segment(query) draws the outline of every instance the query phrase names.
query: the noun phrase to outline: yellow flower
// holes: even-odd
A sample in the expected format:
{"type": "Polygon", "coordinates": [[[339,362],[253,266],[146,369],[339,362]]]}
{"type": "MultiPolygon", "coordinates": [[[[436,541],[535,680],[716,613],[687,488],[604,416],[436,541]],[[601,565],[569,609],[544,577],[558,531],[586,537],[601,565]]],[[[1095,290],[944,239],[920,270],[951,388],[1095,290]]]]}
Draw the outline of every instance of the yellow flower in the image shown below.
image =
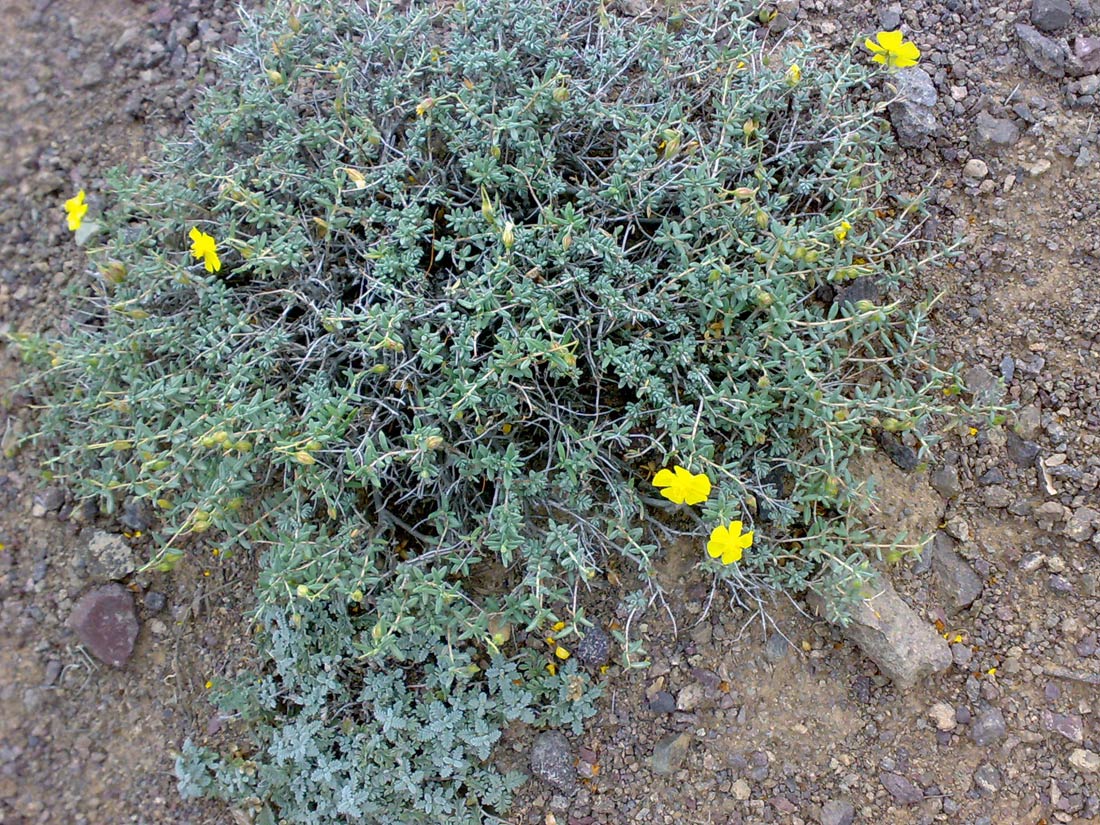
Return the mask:
{"type": "Polygon", "coordinates": [[[796,64],[791,64],[787,70],[785,76],[787,84],[792,87],[798,84],[803,76],[800,67],[796,64]]]}
{"type": "Polygon", "coordinates": [[[738,520],[730,523],[728,527],[720,525],[713,530],[707,545],[708,554],[713,558],[721,558],[722,563],[726,565],[739,561],[742,557],[743,550],[749,548],[753,542],[754,532],[752,531],[742,534],[743,524],[738,520]]]}
{"type": "Polygon", "coordinates": [[[67,221],[69,230],[75,232],[80,228],[84,216],[88,209],[88,205],[85,201],[85,194],[84,190],[80,190],[75,196],[65,201],[64,208],[67,214],[67,221]]]}
{"type": "Polygon", "coordinates": [[[684,467],[677,465],[672,470],[662,469],[655,475],[652,483],[656,487],[661,488],[661,494],[675,504],[686,504],[693,505],[702,503],[706,501],[711,491],[711,482],[705,474],[693,474],[684,467]]]}
{"type": "Polygon", "coordinates": [[[221,263],[217,252],[215,238],[193,227],[189,235],[192,242],[191,254],[196,259],[203,259],[206,271],[211,272],[220,271],[221,263]]]}
{"type": "Polygon", "coordinates": [[[839,226],[833,230],[833,234],[838,243],[845,243],[848,233],[851,228],[851,224],[846,220],[842,220],[839,226]]]}
{"type": "Polygon", "coordinates": [[[875,53],[872,59],[876,62],[885,65],[889,68],[903,68],[916,65],[919,60],[921,54],[918,48],[911,42],[904,41],[903,36],[900,30],[878,32],[875,39],[869,38],[865,39],[865,47],[875,53]]]}

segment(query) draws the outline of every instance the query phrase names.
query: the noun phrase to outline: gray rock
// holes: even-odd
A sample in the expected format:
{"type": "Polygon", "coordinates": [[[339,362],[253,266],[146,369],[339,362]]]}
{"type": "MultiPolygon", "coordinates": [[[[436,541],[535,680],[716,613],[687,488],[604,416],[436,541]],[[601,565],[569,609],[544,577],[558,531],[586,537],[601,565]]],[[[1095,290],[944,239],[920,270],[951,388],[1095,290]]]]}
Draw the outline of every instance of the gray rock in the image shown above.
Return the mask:
{"type": "Polygon", "coordinates": [[[977,158],[972,158],[964,164],[963,172],[964,176],[975,179],[980,180],[984,178],[988,175],[988,167],[985,162],[977,158]]]}
{"type": "Polygon", "coordinates": [[[904,444],[899,436],[894,433],[883,430],[876,433],[876,438],[882,450],[895,465],[905,472],[913,472],[919,465],[919,459],[917,453],[911,448],[904,444]]]}
{"type": "Polygon", "coordinates": [[[1043,711],[1041,717],[1044,728],[1050,731],[1058,733],[1067,739],[1077,744],[1082,744],[1084,737],[1084,727],[1082,717],[1078,714],[1065,714],[1043,711]]]}
{"type": "Polygon", "coordinates": [[[128,529],[134,531],[147,531],[154,520],[147,502],[131,498],[125,502],[118,521],[128,529]]]}
{"type": "Polygon", "coordinates": [[[974,400],[980,403],[995,403],[1000,400],[1003,394],[1003,388],[999,381],[988,369],[980,365],[975,365],[967,369],[963,376],[966,392],[971,395],[974,400]]]}
{"type": "Polygon", "coordinates": [[[1067,536],[1073,540],[1082,543],[1086,542],[1092,537],[1095,527],[1100,524],[1100,511],[1087,507],[1078,507],[1067,521],[1064,529],[1067,536]]]}
{"type": "Polygon", "coordinates": [[[1028,60],[1042,73],[1055,78],[1065,78],[1067,62],[1070,56],[1066,45],[1043,34],[1034,27],[1024,24],[1017,24],[1016,31],[1020,39],[1021,47],[1028,60]]]}
{"type": "Polygon", "coordinates": [[[961,487],[957,470],[953,465],[945,464],[936,468],[930,473],[929,480],[931,486],[946,499],[953,499],[961,493],[961,487]]]}
{"type": "Polygon", "coordinates": [[[676,702],[676,709],[685,712],[691,712],[701,708],[707,705],[713,704],[710,699],[706,687],[696,682],[693,682],[688,684],[679,691],[676,702]]]}
{"type": "Polygon", "coordinates": [[[968,644],[956,643],[950,646],[953,662],[958,669],[963,671],[967,671],[973,656],[973,652],[968,644]]]}
{"type": "Polygon", "coordinates": [[[68,619],[68,624],[76,633],[82,644],[97,658],[107,664],[119,668],[124,667],[131,657],[139,629],[138,621],[135,614],[133,596],[130,591],[118,584],[109,584],[90,591],[79,599],[68,619]]]}
{"type": "Polygon", "coordinates": [[[1056,32],[1068,26],[1072,19],[1073,11],[1068,0],[1033,0],[1030,15],[1031,21],[1035,27],[1049,33],[1056,32]]]}
{"type": "Polygon", "coordinates": [[[1070,594],[1074,592],[1074,588],[1071,582],[1065,577],[1061,575],[1050,575],[1048,582],[1049,588],[1054,592],[1062,594],[1070,594]]]}
{"type": "Polygon", "coordinates": [[[121,579],[133,572],[136,567],[132,550],[122,536],[101,531],[95,531],[89,538],[85,553],[87,574],[95,579],[108,581],[121,579]]]}
{"type": "Polygon", "coordinates": [[[148,591],[144,596],[143,602],[146,610],[152,614],[158,613],[164,610],[167,604],[167,599],[164,593],[156,591],[148,591]]]}
{"type": "Polygon", "coordinates": [[[974,140],[978,145],[989,148],[1011,146],[1019,140],[1020,132],[1015,123],[1010,119],[994,117],[987,112],[981,112],[976,116],[974,140]]]}
{"type": "Polygon", "coordinates": [[[1084,72],[1089,73],[1100,72],[1100,37],[1078,35],[1074,42],[1074,56],[1084,72]]]}
{"type": "Polygon", "coordinates": [[[978,792],[986,796],[991,796],[1003,787],[1003,779],[1000,771],[993,765],[989,763],[982,763],[973,774],[973,779],[974,785],[978,792]]]}
{"type": "Polygon", "coordinates": [[[983,492],[982,498],[987,507],[994,508],[1005,508],[1012,504],[1014,500],[1013,493],[1006,487],[999,485],[987,487],[983,492]]]}
{"type": "Polygon", "coordinates": [[[656,743],[650,761],[650,766],[654,773],[665,775],[675,773],[680,767],[686,757],[692,741],[691,733],[685,732],[678,735],[672,734],[664,737],[656,743]]]}
{"type": "Polygon", "coordinates": [[[895,3],[888,7],[880,10],[879,15],[880,27],[882,30],[893,31],[899,29],[901,25],[901,19],[902,9],[900,5],[895,3]]]}
{"type": "Polygon", "coordinates": [[[1006,483],[1006,478],[1002,470],[998,467],[992,467],[979,477],[979,483],[984,486],[998,485],[1006,483]]]}
{"type": "Polygon", "coordinates": [[[598,626],[593,626],[586,631],[584,636],[576,647],[574,654],[582,663],[591,667],[600,667],[607,662],[611,647],[611,640],[607,633],[598,626]]]}
{"type": "Polygon", "coordinates": [[[923,791],[917,786],[905,777],[899,774],[890,772],[882,772],[879,777],[882,784],[898,803],[904,805],[911,805],[921,802],[924,797],[923,791]]]}
{"type": "Polygon", "coordinates": [[[566,737],[560,731],[545,731],[536,737],[530,752],[530,767],[534,775],[566,794],[572,794],[576,788],[576,774],[572,752],[566,737]]]}
{"type": "Polygon", "coordinates": [[[973,722],[970,728],[970,734],[973,741],[978,745],[984,747],[995,744],[1005,737],[1007,730],[1003,714],[999,708],[988,708],[979,715],[973,722]]]}
{"type": "Polygon", "coordinates": [[[1087,750],[1078,748],[1073,751],[1069,758],[1070,765],[1079,771],[1087,773],[1095,773],[1100,772],[1100,755],[1094,752],[1087,750]]]}
{"type": "Polygon", "coordinates": [[[932,549],[932,568],[940,586],[940,591],[944,598],[945,608],[950,615],[954,615],[969,607],[982,593],[983,585],[981,578],[955,550],[951,539],[941,532],[937,532],[933,540],[932,549]]]}
{"type": "Polygon", "coordinates": [[[767,637],[765,644],[765,657],[769,662],[777,663],[786,658],[790,651],[790,644],[787,639],[778,633],[773,633],[767,637]]]}
{"type": "MultiPolygon", "coordinates": [[[[849,623],[841,629],[842,634],[854,642],[899,689],[908,689],[927,676],[944,670],[952,665],[952,657],[948,645],[927,622],[923,621],[901,598],[884,578],[877,577],[866,585],[867,597],[857,602],[851,611],[849,623]]],[[[823,598],[816,594],[811,594],[807,601],[821,614],[828,614],[823,598]]]]}
{"type": "Polygon", "coordinates": [[[892,79],[898,98],[888,106],[888,110],[901,146],[911,148],[923,148],[939,130],[939,125],[933,111],[937,98],[935,87],[927,73],[919,67],[908,67],[897,71],[892,79]]]}
{"type": "Polygon", "coordinates": [[[852,825],[855,817],[855,812],[853,804],[846,800],[830,800],[823,805],[819,819],[820,825],[852,825]]]}
{"type": "Polygon", "coordinates": [[[1022,467],[1032,465],[1041,450],[1037,443],[1026,440],[1012,430],[1007,430],[1006,435],[1006,453],[1013,462],[1022,467]]]}
{"type": "Polygon", "coordinates": [[[55,487],[50,487],[35,495],[34,499],[34,503],[42,508],[43,512],[48,512],[60,510],[65,501],[65,492],[63,488],[55,487]]]}
{"type": "Polygon", "coordinates": [[[655,713],[662,713],[666,714],[673,713],[676,709],[676,700],[671,694],[665,691],[658,691],[649,702],[649,709],[655,713]]]}
{"type": "Polygon", "coordinates": [[[881,291],[876,280],[872,277],[860,277],[855,279],[846,287],[838,291],[835,299],[835,303],[854,306],[860,301],[866,300],[876,304],[881,298],[881,291]]]}

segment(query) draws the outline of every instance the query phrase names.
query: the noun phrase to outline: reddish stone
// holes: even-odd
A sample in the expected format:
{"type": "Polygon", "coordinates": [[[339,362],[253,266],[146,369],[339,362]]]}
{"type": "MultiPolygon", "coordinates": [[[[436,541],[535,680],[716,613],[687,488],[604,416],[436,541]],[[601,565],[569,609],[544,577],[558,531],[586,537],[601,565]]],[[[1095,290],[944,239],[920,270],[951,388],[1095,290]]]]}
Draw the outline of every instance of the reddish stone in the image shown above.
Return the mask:
{"type": "Polygon", "coordinates": [[[75,631],[81,642],[97,658],[105,663],[118,668],[125,667],[132,654],[139,627],[135,613],[132,593],[119,584],[110,584],[88,591],[76,604],[68,620],[69,626],[75,631]]]}

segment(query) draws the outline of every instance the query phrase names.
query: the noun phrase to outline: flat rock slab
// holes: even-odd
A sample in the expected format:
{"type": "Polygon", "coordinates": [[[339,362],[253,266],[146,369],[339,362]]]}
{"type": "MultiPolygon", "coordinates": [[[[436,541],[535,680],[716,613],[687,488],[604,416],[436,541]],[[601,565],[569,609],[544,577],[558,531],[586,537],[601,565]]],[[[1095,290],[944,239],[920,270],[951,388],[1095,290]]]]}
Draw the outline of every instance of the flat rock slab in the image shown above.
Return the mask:
{"type": "Polygon", "coordinates": [[[540,734],[535,738],[530,753],[530,766],[533,774],[540,779],[566,794],[572,794],[576,789],[576,772],[572,750],[566,737],[558,731],[548,731],[540,734]]]}
{"type": "Polygon", "coordinates": [[[139,629],[132,593],[119,584],[111,584],[89,591],[80,598],[69,617],[68,624],[76,633],[81,642],[98,660],[117,668],[123,668],[131,657],[139,629]]]}
{"type": "Polygon", "coordinates": [[[669,775],[678,771],[688,753],[693,738],[690,733],[685,732],[678,735],[674,734],[667,735],[656,743],[650,759],[650,768],[655,773],[663,775],[669,775]]]}
{"type": "MultiPolygon", "coordinates": [[[[901,598],[885,579],[878,577],[867,586],[868,597],[858,601],[851,611],[849,624],[840,631],[859,647],[899,689],[909,689],[928,676],[947,669],[953,660],[949,646],[936,632],[932,626],[920,618],[901,598]]],[[[815,594],[808,601],[822,615],[826,613],[823,599],[815,594]]]]}
{"type": "Polygon", "coordinates": [[[133,572],[136,566],[133,552],[123,536],[96,530],[88,539],[86,554],[87,573],[94,579],[105,580],[120,580],[133,572]]]}

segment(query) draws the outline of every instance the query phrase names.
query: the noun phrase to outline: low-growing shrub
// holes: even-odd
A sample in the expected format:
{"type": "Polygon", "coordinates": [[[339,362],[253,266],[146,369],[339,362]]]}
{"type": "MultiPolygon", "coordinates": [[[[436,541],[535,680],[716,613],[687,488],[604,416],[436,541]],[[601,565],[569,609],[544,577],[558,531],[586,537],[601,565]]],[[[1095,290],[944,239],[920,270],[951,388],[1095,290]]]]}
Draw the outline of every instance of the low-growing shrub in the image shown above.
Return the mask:
{"type": "MultiPolygon", "coordinates": [[[[663,540],[693,535],[702,562],[734,588],[818,589],[841,599],[857,592],[873,561],[898,544],[865,535],[857,520],[866,489],[847,464],[877,434],[922,433],[956,380],[932,364],[921,328],[924,307],[907,310],[880,296],[936,253],[918,238],[920,203],[890,194],[881,159],[891,137],[867,97],[874,70],[858,57],[826,53],[789,38],[777,45],[727,0],[635,21],[594,0],[467,0],[446,4],[303,0],[250,19],[190,132],[142,177],[119,177],[94,218],[103,240],[71,334],[25,342],[41,369],[43,432],[62,446],[50,470],[111,511],[129,498],[158,512],[156,567],[166,569],[208,530],[221,547],[262,553],[258,593],[262,659],[255,672],[227,685],[222,699],[254,733],[249,750],[224,758],[190,747],[180,759],[181,788],[231,799],[259,821],[476,822],[506,806],[513,779],[494,774],[488,755],[502,724],[577,722],[591,711],[592,680],[569,662],[567,642],[538,651],[516,640],[543,637],[559,619],[583,634],[582,589],[612,564],[645,578],[663,540]],[[714,490],[702,506],[671,508],[651,484],[657,470],[674,464],[708,475],[714,490]],[[709,529],[738,520],[755,530],[754,543],[735,564],[709,560],[702,547],[709,529]]],[[[634,662],[637,640],[619,637],[634,662]]]]}

